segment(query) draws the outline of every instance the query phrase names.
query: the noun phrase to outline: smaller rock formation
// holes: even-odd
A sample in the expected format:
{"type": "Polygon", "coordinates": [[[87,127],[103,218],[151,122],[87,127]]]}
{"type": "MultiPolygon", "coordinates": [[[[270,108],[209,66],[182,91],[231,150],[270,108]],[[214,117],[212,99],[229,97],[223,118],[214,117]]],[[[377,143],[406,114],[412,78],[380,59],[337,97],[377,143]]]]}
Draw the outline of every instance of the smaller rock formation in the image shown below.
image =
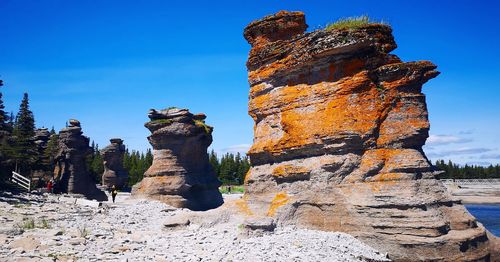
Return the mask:
{"type": "Polygon", "coordinates": [[[34,141],[37,147],[39,153],[42,154],[45,150],[47,146],[47,144],[50,138],[50,133],[47,128],[39,128],[35,130],[35,132],[34,141]]]}
{"type": "Polygon", "coordinates": [[[194,115],[185,109],[170,108],[158,111],[153,109],[149,112],[150,121],[144,125],[152,132],[148,139],[153,148],[153,164],[146,172],[142,181],[132,189],[132,194],[136,196],[144,196],[159,200],[175,207],[188,208],[194,210],[205,210],[218,207],[224,202],[218,188],[221,184],[213,171],[208,159],[207,148],[212,142],[212,132],[213,128],[205,124],[205,114],[198,114],[194,115]]]}
{"type": "Polygon", "coordinates": [[[80,123],[78,120],[70,119],[68,127],[62,129],[59,133],[58,148],[55,160],[54,179],[55,177],[56,183],[55,190],[62,193],[70,193],[81,194],[90,199],[95,199],[99,201],[106,201],[107,197],[105,193],[98,189],[97,189],[96,185],[87,169],[86,162],[86,158],[92,151],[91,147],[89,147],[89,138],[83,135],[80,123]]]}
{"type": "Polygon", "coordinates": [[[50,138],[50,133],[47,128],[40,128],[35,130],[35,135],[33,139],[36,146],[38,155],[41,156],[36,164],[32,174],[32,183],[38,187],[44,186],[45,181],[48,181],[50,176],[51,171],[46,169],[43,164],[45,160],[44,157],[48,142],[50,138]]]}
{"type": "Polygon", "coordinates": [[[103,158],[104,168],[104,172],[102,178],[102,184],[110,188],[114,185],[119,189],[123,188],[127,186],[128,178],[128,172],[124,169],[123,164],[123,159],[125,151],[125,147],[123,144],[123,140],[118,138],[110,139],[111,144],[102,149],[100,153],[103,158]]]}

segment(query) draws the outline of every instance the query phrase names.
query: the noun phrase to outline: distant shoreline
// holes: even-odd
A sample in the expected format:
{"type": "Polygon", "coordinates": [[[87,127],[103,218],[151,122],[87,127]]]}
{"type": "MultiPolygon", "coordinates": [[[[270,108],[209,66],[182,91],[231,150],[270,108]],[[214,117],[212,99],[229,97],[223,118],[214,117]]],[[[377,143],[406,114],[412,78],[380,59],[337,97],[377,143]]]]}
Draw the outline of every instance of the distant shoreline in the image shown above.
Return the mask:
{"type": "Polygon", "coordinates": [[[464,204],[500,204],[500,184],[491,184],[475,183],[463,184],[459,185],[451,183],[443,183],[447,189],[453,197],[460,200],[464,204]]]}
{"type": "Polygon", "coordinates": [[[473,204],[476,205],[500,205],[500,197],[493,197],[475,196],[455,196],[461,200],[462,204],[467,205],[473,204]]]}

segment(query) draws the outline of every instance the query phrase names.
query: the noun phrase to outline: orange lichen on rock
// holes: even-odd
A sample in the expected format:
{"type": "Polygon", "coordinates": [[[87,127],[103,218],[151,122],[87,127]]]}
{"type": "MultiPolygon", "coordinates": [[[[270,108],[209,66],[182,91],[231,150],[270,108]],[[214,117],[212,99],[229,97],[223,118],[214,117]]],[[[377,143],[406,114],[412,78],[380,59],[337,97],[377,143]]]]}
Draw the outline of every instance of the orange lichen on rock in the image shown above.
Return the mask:
{"type": "Polygon", "coordinates": [[[267,212],[267,216],[275,216],[276,213],[278,209],[279,208],[284,205],[289,201],[289,197],[285,192],[281,192],[277,194],[276,194],[271,203],[267,212]]]}
{"type": "Polygon", "coordinates": [[[305,180],[309,179],[310,174],[310,170],[306,168],[301,166],[283,165],[278,165],[280,166],[275,167],[272,172],[273,177],[278,181],[288,181],[286,182],[301,180],[305,180]]]}
{"type": "Polygon", "coordinates": [[[454,202],[441,184],[433,178],[438,174],[421,149],[429,133],[428,114],[422,85],[439,74],[435,65],[428,61],[406,62],[389,53],[396,48],[391,28],[387,25],[373,24],[350,30],[320,30],[304,33],[305,21],[303,13],[281,12],[250,24],[245,30],[245,37],[252,46],[247,63],[250,87],[249,115],[254,119],[254,142],[248,153],[252,166],[245,179],[245,204],[255,216],[271,216],[285,224],[293,224],[309,228],[347,232],[383,251],[390,252],[390,260],[401,261],[489,261],[488,237],[483,227],[475,227],[476,223],[460,204],[454,202]],[[462,227],[448,227],[457,223],[462,227]]]}
{"type": "Polygon", "coordinates": [[[235,203],[236,207],[238,208],[239,212],[247,216],[252,216],[253,214],[253,213],[249,207],[247,201],[248,196],[243,196],[243,198],[241,199],[236,200],[235,203]]]}

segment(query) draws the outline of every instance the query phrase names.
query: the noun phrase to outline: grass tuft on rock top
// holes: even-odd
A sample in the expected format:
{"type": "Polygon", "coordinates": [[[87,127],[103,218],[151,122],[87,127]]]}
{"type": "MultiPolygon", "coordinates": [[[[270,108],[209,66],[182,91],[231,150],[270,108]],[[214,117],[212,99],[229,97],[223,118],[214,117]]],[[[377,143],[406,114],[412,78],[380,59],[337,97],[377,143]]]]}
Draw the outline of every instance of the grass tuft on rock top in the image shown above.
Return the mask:
{"type": "Polygon", "coordinates": [[[167,119],[157,119],[155,120],[150,121],[157,124],[170,124],[174,121],[167,119]]]}
{"type": "Polygon", "coordinates": [[[207,134],[211,134],[213,130],[213,128],[209,126],[202,120],[194,120],[194,124],[199,127],[203,127],[204,129],[207,134]]]}
{"type": "Polygon", "coordinates": [[[360,28],[367,25],[374,24],[387,24],[382,21],[376,21],[372,20],[369,16],[365,15],[362,16],[342,18],[333,23],[328,24],[325,28],[327,30],[336,30],[351,29],[355,29],[360,28]]]}

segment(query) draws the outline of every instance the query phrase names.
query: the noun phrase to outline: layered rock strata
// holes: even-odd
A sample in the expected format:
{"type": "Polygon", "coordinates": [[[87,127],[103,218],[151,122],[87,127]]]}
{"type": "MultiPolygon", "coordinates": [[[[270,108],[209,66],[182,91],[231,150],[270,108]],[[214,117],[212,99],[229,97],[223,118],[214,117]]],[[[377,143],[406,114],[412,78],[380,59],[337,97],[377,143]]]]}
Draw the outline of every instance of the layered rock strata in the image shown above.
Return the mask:
{"type": "Polygon", "coordinates": [[[94,199],[100,201],[106,201],[107,197],[105,193],[98,189],[95,182],[88,171],[86,164],[86,159],[88,155],[92,153],[92,149],[89,145],[89,138],[83,135],[82,129],[79,121],[73,119],[69,121],[69,126],[63,129],[59,132],[58,147],[55,159],[54,180],[55,178],[55,191],[63,193],[68,193],[81,194],[90,199],[94,199]]]}
{"type": "Polygon", "coordinates": [[[303,12],[282,12],[248,24],[243,35],[252,46],[247,63],[250,87],[249,115],[254,119],[254,142],[248,153],[252,166],[245,179],[246,193],[240,206],[248,215],[273,217],[282,225],[290,224],[322,230],[348,232],[378,249],[390,253],[391,259],[404,261],[427,260],[446,261],[489,260],[490,256],[486,231],[466,210],[461,204],[453,200],[441,183],[435,179],[437,173],[421,149],[428,136],[429,127],[428,114],[422,85],[439,74],[435,65],[428,61],[402,62],[396,55],[390,54],[396,47],[391,28],[382,24],[370,24],[353,29],[304,31],[307,27],[303,12]]]}
{"type": "Polygon", "coordinates": [[[206,210],[220,206],[223,202],[222,197],[218,189],[221,183],[217,178],[208,160],[207,148],[212,142],[212,132],[213,128],[205,124],[205,114],[198,114],[194,115],[185,109],[171,108],[159,111],[152,109],[149,113],[150,121],[144,125],[152,132],[148,139],[153,148],[153,164],[146,172],[142,181],[132,189],[132,194],[136,196],[144,196],[162,201],[176,207],[183,207],[195,210],[206,210]]]}
{"type": "Polygon", "coordinates": [[[113,185],[120,189],[121,189],[127,186],[128,178],[128,172],[124,169],[123,164],[123,160],[126,149],[122,139],[114,138],[109,140],[112,143],[100,151],[100,153],[103,159],[104,168],[104,172],[102,176],[102,184],[109,188],[111,188],[113,185]]]}
{"type": "Polygon", "coordinates": [[[49,140],[51,135],[47,128],[39,128],[35,130],[34,143],[36,144],[37,148],[39,154],[43,154],[43,153],[47,147],[47,144],[49,140]]]}

